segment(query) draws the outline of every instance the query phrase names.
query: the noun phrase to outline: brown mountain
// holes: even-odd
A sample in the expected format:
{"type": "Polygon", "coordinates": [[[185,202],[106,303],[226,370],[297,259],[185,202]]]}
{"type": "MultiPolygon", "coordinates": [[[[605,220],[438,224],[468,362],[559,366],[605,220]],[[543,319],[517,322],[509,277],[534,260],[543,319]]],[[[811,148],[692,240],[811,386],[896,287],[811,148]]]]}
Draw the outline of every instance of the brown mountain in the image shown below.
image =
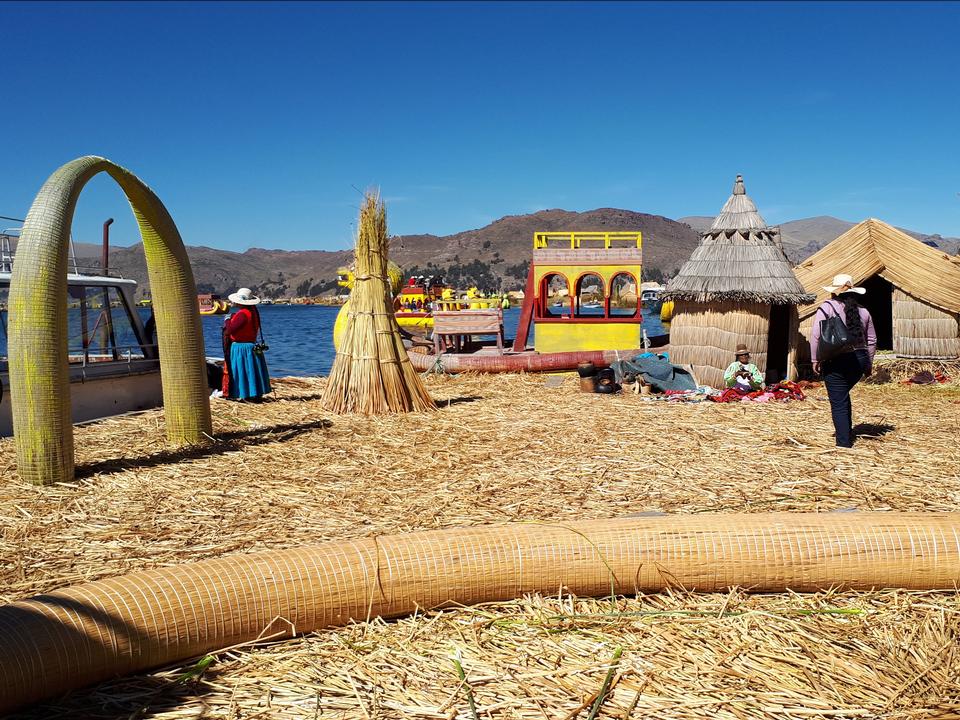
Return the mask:
{"type": "MultiPolygon", "coordinates": [[[[819,216],[782,223],[780,227],[784,250],[790,260],[797,263],[808,257],[856,224],[830,216],[819,216]]],[[[899,228],[907,234],[929,245],[943,250],[949,254],[956,254],[960,248],[960,238],[945,238],[939,235],[929,235],[905,229],[899,228]]],[[[709,228],[713,221],[713,217],[699,216],[689,216],[678,221],[689,224],[693,229],[700,231],[709,228]]]]}
{"type": "MultiPolygon", "coordinates": [[[[664,217],[620,209],[604,208],[579,213],[560,209],[546,210],[531,214],[506,216],[484,227],[444,236],[426,234],[395,236],[391,243],[391,257],[404,268],[446,274],[457,284],[475,283],[505,290],[523,288],[526,264],[530,260],[533,234],[537,231],[584,230],[639,230],[643,233],[644,267],[670,274],[688,258],[698,241],[698,232],[709,227],[714,218],[705,216],[689,216],[676,221],[664,217]]],[[[199,291],[226,294],[243,285],[271,298],[334,293],[336,269],[352,261],[352,251],[286,251],[255,248],[239,253],[192,245],[188,250],[199,291]]],[[[825,215],[781,224],[785,252],[795,262],[799,262],[855,224],[825,215]]],[[[142,246],[112,248],[110,266],[140,283],[140,295],[147,293],[148,284],[142,246]]],[[[906,231],[909,235],[952,254],[960,250],[960,239],[906,231]]],[[[98,245],[77,243],[76,252],[81,264],[99,264],[100,250],[98,245]]]]}
{"type": "MultiPolygon", "coordinates": [[[[423,235],[395,236],[391,242],[391,258],[406,269],[432,267],[464,282],[483,282],[506,290],[522,288],[525,280],[523,265],[531,259],[533,232],[567,230],[594,231],[639,230],[643,233],[644,265],[668,273],[674,271],[690,254],[698,242],[698,234],[687,226],[664,217],[617,209],[605,208],[580,213],[556,209],[501,218],[488,226],[447,236],[423,235]]],[[[197,246],[187,248],[199,291],[225,294],[245,285],[269,297],[289,297],[334,292],[336,269],[352,261],[352,251],[286,251],[255,248],[239,253],[197,246]]],[[[111,267],[138,281],[142,295],[148,286],[142,244],[130,247],[114,247],[110,255],[111,267]]],[[[100,248],[91,244],[77,244],[76,253],[85,263],[99,264],[100,248]]]]}

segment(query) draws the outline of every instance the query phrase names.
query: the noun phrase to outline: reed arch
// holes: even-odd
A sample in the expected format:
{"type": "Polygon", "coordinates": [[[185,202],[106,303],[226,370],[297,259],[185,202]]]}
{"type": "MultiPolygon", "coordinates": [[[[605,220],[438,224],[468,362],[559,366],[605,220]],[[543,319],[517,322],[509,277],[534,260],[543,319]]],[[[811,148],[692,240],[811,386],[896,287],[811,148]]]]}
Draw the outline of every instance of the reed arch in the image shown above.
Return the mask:
{"type": "Polygon", "coordinates": [[[193,275],[182,239],[166,208],[149,187],[129,171],[104,158],[86,155],[62,166],[49,177],[34,200],[21,233],[10,289],[9,372],[14,431],[19,475],[34,484],[72,481],[74,474],[73,434],[67,347],[67,275],[69,236],[77,200],[88,180],[104,171],[116,181],[129,201],[141,233],[153,300],[160,357],[167,439],[176,444],[200,443],[212,430],[204,364],[204,351],[193,275]]]}

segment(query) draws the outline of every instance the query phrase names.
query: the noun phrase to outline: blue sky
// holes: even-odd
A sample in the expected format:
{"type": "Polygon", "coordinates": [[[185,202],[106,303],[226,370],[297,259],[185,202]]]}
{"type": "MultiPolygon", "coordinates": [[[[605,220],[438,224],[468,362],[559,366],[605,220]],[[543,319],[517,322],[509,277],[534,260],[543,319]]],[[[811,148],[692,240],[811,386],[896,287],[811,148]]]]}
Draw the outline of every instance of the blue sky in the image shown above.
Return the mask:
{"type": "MultiPolygon", "coordinates": [[[[5,103],[0,119],[4,166],[0,179],[0,214],[23,217],[43,181],[58,165],[83,154],[101,154],[136,172],[166,203],[188,244],[225,248],[341,249],[348,246],[362,188],[381,186],[392,232],[446,234],[481,226],[501,216],[557,207],[573,210],[613,207],[676,217],[717,213],[739,172],[769,223],[827,214],[854,221],[872,216],[921,232],[960,235],[960,3],[879,3],[598,3],[118,4],[0,4],[5,41],[0,78],[5,103]]],[[[96,242],[103,219],[113,216],[117,244],[137,242],[136,226],[120,192],[102,175],[82,194],[74,223],[75,239],[96,242]]]]}

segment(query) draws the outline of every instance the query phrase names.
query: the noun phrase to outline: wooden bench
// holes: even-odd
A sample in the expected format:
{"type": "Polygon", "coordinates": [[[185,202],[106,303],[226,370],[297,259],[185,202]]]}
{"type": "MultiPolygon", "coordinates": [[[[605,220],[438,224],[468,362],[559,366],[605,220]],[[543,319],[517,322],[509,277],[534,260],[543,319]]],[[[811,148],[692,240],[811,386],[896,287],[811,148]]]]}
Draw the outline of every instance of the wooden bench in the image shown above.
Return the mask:
{"type": "Polygon", "coordinates": [[[437,311],[433,313],[434,324],[433,328],[434,350],[438,355],[452,345],[458,352],[463,349],[464,341],[475,335],[496,335],[498,354],[503,354],[504,337],[503,326],[503,310],[495,309],[461,310],[457,311],[437,311]]]}

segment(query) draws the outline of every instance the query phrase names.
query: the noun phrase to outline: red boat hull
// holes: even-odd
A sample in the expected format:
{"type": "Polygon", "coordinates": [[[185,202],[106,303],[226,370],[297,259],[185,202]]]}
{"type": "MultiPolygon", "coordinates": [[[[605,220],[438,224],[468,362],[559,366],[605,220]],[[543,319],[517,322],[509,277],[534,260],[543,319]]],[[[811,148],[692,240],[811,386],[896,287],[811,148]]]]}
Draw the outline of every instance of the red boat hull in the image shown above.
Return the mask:
{"type": "Polygon", "coordinates": [[[432,371],[448,373],[470,372],[491,373],[540,372],[575,371],[579,362],[591,362],[598,368],[606,367],[616,360],[630,358],[644,350],[635,348],[620,350],[586,351],[547,353],[539,353],[532,351],[499,355],[486,353],[468,354],[447,353],[439,355],[410,352],[409,357],[414,368],[421,372],[432,371]]]}

